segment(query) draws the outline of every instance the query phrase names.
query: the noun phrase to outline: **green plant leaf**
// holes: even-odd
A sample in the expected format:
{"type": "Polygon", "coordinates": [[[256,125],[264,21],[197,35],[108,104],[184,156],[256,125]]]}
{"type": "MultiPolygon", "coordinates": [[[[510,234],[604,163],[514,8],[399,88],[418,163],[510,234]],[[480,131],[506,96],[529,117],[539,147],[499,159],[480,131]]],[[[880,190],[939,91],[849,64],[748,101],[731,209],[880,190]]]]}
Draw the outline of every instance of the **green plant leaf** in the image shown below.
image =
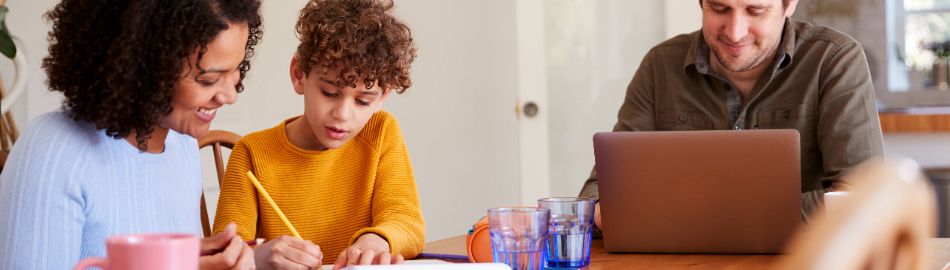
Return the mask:
{"type": "Polygon", "coordinates": [[[17,50],[11,37],[7,33],[6,31],[0,31],[0,53],[9,58],[12,59],[16,56],[17,50]]]}
{"type": "Polygon", "coordinates": [[[0,53],[7,57],[11,59],[15,57],[17,50],[15,45],[11,37],[5,24],[5,17],[9,10],[6,6],[0,6],[0,53]]]}

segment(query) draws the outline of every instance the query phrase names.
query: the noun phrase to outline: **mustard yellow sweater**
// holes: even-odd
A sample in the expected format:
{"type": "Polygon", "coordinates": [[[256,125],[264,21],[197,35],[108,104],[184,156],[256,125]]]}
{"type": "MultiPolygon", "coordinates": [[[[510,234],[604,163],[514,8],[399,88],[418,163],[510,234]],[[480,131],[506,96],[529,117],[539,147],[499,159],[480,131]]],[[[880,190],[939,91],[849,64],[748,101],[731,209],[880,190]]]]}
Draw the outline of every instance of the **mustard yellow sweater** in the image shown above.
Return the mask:
{"type": "Polygon", "coordinates": [[[399,126],[395,118],[387,112],[381,110],[371,118],[360,133],[341,148],[322,151],[307,151],[292,145],[287,139],[285,125],[298,117],[291,118],[273,128],[249,134],[241,139],[232,150],[223,182],[215,216],[213,230],[216,235],[231,221],[238,225],[238,234],[245,240],[261,237],[270,240],[285,234],[292,234],[266,200],[260,195],[245,174],[251,171],[302,237],[319,245],[324,255],[324,263],[332,263],[342,251],[364,233],[376,233],[388,240],[392,254],[401,254],[408,259],[421,253],[425,244],[425,227],[411,164],[399,126]]]}

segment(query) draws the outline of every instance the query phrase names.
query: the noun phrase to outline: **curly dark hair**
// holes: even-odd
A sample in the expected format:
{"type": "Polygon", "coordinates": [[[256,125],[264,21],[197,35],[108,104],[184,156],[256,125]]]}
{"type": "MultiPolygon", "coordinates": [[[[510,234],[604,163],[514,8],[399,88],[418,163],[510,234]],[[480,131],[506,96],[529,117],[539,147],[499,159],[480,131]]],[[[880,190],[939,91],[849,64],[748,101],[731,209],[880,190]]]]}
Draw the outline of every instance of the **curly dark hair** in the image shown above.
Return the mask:
{"type": "MultiPolygon", "coordinates": [[[[97,129],[105,129],[106,134],[117,139],[126,137],[135,132],[138,150],[143,151],[147,148],[147,142],[162,116],[170,114],[173,91],[187,66],[182,61],[198,50],[198,64],[209,43],[232,23],[247,23],[249,33],[244,61],[239,65],[241,81],[250,67],[249,59],[263,34],[259,0],[64,0],[44,15],[53,24],[49,34],[49,56],[43,59],[42,66],[46,72],[50,90],[63,92],[65,97],[64,106],[73,120],[93,123],[97,129]]],[[[240,80],[236,86],[238,93],[244,89],[240,80]]]]}
{"type": "Polygon", "coordinates": [[[367,88],[372,88],[376,81],[383,90],[391,88],[401,94],[412,85],[409,70],[412,62],[415,58],[417,49],[411,36],[411,31],[406,25],[391,14],[394,5],[391,0],[384,1],[374,0],[310,0],[300,13],[296,26],[297,34],[301,41],[296,53],[298,67],[308,76],[313,66],[322,66],[321,74],[327,74],[332,65],[340,65],[339,83],[354,87],[357,79],[364,76],[364,82],[367,88]]]}

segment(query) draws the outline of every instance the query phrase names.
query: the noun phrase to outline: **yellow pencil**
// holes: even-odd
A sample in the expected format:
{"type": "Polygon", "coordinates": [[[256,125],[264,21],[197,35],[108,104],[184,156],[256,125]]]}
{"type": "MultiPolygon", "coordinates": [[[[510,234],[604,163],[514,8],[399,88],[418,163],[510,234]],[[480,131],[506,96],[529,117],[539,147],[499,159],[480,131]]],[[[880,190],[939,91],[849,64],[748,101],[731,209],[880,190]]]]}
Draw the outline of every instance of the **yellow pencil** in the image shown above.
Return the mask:
{"type": "Polygon", "coordinates": [[[264,197],[269,203],[288,228],[289,228],[295,237],[302,239],[302,238],[291,224],[272,199],[253,174],[248,170],[247,174],[249,178],[258,190],[264,197]]]}

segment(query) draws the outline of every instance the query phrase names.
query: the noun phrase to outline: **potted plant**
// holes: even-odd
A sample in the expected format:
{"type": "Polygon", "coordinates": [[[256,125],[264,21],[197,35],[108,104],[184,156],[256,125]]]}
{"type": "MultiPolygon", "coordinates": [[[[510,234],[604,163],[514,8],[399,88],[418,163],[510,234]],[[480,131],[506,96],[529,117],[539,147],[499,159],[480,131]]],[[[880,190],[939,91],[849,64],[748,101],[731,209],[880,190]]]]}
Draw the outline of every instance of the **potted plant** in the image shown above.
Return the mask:
{"type": "Polygon", "coordinates": [[[8,12],[8,8],[5,6],[6,0],[2,0],[0,3],[0,52],[8,58],[13,59],[16,53],[16,47],[10,35],[5,23],[5,16],[8,12]]]}
{"type": "Polygon", "coordinates": [[[948,64],[948,58],[950,58],[950,40],[942,42],[932,42],[923,47],[934,55],[934,61],[932,67],[929,85],[937,86],[942,90],[946,90],[950,81],[950,64],[948,64]]]}

